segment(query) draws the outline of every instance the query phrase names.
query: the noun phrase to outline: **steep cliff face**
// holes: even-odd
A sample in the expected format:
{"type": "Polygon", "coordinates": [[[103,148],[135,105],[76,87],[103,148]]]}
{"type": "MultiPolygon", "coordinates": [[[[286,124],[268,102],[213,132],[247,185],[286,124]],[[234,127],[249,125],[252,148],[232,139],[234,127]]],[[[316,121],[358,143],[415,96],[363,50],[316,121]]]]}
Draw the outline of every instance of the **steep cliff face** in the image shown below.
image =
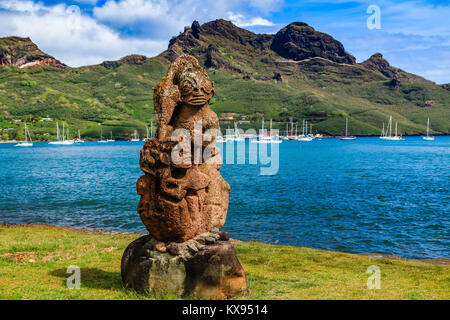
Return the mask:
{"type": "Polygon", "coordinates": [[[171,39],[169,47],[164,56],[171,61],[183,53],[195,55],[200,58],[205,54],[207,61],[207,67],[237,69],[229,62],[220,57],[234,53],[250,57],[252,53],[257,53],[261,56],[266,56],[265,63],[274,63],[281,58],[298,61],[310,58],[320,57],[338,63],[355,64],[355,58],[346,52],[342,44],[330,36],[316,31],[311,27],[304,23],[297,22],[290,24],[274,35],[270,34],[257,34],[238,27],[226,20],[220,19],[201,25],[196,21],[180,35],[171,39]],[[222,48],[217,47],[219,42],[222,48]]]}
{"type": "Polygon", "coordinates": [[[417,75],[406,72],[401,69],[391,66],[388,61],[384,59],[381,53],[376,53],[365,61],[360,64],[370,70],[381,73],[381,74],[398,82],[404,83],[413,82],[430,83],[434,83],[426,79],[417,75]]]}
{"type": "Polygon", "coordinates": [[[0,38],[0,66],[12,65],[21,68],[27,68],[39,65],[51,66],[63,69],[68,67],[51,56],[42,52],[31,40],[30,38],[12,37],[8,37],[6,38],[0,38]]]}
{"type": "Polygon", "coordinates": [[[355,59],[353,56],[346,52],[343,45],[332,37],[324,33],[319,32],[305,23],[298,22],[294,22],[283,28],[275,35],[270,48],[284,58],[295,60],[297,61],[315,57],[321,57],[338,63],[355,64],[355,59]]]}

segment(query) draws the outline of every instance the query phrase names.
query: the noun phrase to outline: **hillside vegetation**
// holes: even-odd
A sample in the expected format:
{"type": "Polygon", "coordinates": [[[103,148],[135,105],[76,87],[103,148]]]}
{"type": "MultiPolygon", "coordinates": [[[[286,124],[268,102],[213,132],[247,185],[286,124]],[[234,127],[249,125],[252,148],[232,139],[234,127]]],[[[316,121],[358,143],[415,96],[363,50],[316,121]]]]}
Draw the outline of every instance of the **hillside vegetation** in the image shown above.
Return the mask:
{"type": "Polygon", "coordinates": [[[293,23],[274,35],[258,35],[223,20],[217,20],[201,25],[195,23],[170,41],[168,50],[153,58],[136,55],[128,56],[118,61],[107,61],[99,65],[76,68],[67,67],[37,50],[30,40],[16,37],[0,39],[0,91],[0,139],[22,139],[24,121],[29,122],[34,140],[47,140],[56,137],[56,120],[69,126],[72,136],[79,129],[84,138],[99,138],[101,127],[105,136],[112,132],[115,138],[128,138],[137,129],[142,137],[146,126],[155,121],[153,111],[153,87],[164,77],[170,62],[183,53],[192,54],[198,58],[216,84],[216,95],[211,101],[211,106],[222,119],[222,129],[236,121],[242,129],[259,127],[262,117],[273,118],[275,127],[283,130],[289,121],[301,123],[304,118],[313,124],[313,131],[331,135],[341,135],[345,127],[345,118],[349,117],[349,132],[356,135],[379,135],[383,122],[386,124],[390,115],[396,120],[401,134],[410,135],[425,133],[427,117],[431,122],[431,134],[450,134],[450,91],[423,78],[393,67],[378,53],[359,65],[339,42],[303,23],[293,23]],[[40,121],[48,115],[53,121],[40,121]],[[14,43],[22,39],[18,48],[14,48],[14,43]]]}

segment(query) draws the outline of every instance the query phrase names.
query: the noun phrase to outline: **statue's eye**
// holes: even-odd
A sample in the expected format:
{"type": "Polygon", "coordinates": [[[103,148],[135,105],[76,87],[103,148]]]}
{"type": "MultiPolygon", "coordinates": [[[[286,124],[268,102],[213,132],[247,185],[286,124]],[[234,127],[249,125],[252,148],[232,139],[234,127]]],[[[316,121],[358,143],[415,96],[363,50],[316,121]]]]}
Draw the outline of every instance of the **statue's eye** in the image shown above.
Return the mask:
{"type": "Polygon", "coordinates": [[[209,94],[214,89],[213,84],[212,82],[206,82],[203,87],[203,90],[209,94]]]}
{"type": "Polygon", "coordinates": [[[182,84],[181,89],[182,93],[188,93],[192,91],[193,89],[193,87],[191,83],[187,82],[186,82],[182,84]]]}

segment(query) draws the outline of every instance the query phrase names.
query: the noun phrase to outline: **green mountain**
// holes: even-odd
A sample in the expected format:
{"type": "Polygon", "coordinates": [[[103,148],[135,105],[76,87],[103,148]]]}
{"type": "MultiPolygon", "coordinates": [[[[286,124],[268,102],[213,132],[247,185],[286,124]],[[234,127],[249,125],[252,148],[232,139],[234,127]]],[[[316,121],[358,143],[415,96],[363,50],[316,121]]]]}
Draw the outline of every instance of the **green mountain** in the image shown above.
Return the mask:
{"type": "Polygon", "coordinates": [[[346,51],[340,42],[304,23],[292,23],[275,34],[256,34],[240,28],[225,20],[216,20],[201,25],[196,21],[182,33],[170,40],[168,49],[156,57],[150,58],[139,55],[130,55],[118,61],[106,61],[99,65],[71,68],[39,50],[29,39],[13,37],[0,39],[0,125],[2,139],[21,138],[23,121],[31,122],[31,130],[35,139],[42,140],[53,138],[56,132],[54,120],[64,121],[74,134],[79,128],[83,137],[99,138],[101,125],[105,136],[111,131],[116,139],[128,137],[138,128],[141,137],[145,132],[145,126],[154,120],[152,95],[154,86],[164,77],[170,62],[184,52],[196,56],[216,83],[216,95],[211,101],[211,106],[220,116],[223,129],[237,121],[242,129],[259,127],[262,117],[273,118],[274,126],[283,130],[290,120],[301,123],[306,118],[313,126],[313,131],[333,135],[341,135],[345,127],[345,117],[349,118],[350,133],[357,135],[379,135],[383,121],[385,125],[390,115],[398,122],[400,132],[407,135],[424,134],[429,116],[433,134],[450,134],[450,94],[448,85],[440,85],[392,66],[378,52],[362,63],[356,63],[354,57],[346,51]]]}

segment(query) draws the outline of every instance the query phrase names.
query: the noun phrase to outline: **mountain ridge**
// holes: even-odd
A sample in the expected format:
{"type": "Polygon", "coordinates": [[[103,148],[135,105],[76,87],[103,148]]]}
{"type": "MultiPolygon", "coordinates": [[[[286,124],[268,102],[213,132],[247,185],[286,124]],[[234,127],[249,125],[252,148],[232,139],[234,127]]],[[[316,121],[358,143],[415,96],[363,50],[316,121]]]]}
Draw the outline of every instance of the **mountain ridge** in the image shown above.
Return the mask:
{"type": "Polygon", "coordinates": [[[181,33],[170,40],[167,50],[152,58],[136,54],[126,56],[116,61],[105,61],[96,65],[71,68],[39,50],[28,37],[16,42],[26,42],[31,53],[24,56],[23,45],[11,50],[15,38],[0,38],[0,57],[5,61],[5,53],[14,58],[0,67],[0,130],[4,137],[6,127],[21,127],[20,121],[16,126],[13,120],[29,118],[42,128],[38,130],[42,140],[51,126],[35,120],[46,115],[65,120],[81,129],[83,136],[92,137],[99,135],[99,123],[119,137],[127,137],[137,128],[141,133],[145,132],[145,125],[155,120],[152,108],[152,89],[164,76],[171,61],[183,53],[194,55],[207,70],[216,84],[217,92],[211,103],[212,108],[218,113],[225,125],[237,120],[241,127],[258,127],[262,116],[274,118],[274,127],[283,129],[290,120],[300,122],[307,118],[317,132],[338,136],[343,130],[343,118],[348,117],[353,135],[376,135],[390,114],[397,118],[403,134],[422,134],[425,130],[426,118],[431,116],[434,133],[449,134],[448,109],[450,105],[450,93],[445,85],[437,85],[430,81],[392,66],[378,52],[359,64],[338,40],[317,31],[305,23],[295,22],[288,25],[275,34],[258,34],[238,27],[226,20],[218,19],[200,25],[196,20],[181,33]],[[54,59],[56,63],[47,63],[45,59],[54,59]]]}

